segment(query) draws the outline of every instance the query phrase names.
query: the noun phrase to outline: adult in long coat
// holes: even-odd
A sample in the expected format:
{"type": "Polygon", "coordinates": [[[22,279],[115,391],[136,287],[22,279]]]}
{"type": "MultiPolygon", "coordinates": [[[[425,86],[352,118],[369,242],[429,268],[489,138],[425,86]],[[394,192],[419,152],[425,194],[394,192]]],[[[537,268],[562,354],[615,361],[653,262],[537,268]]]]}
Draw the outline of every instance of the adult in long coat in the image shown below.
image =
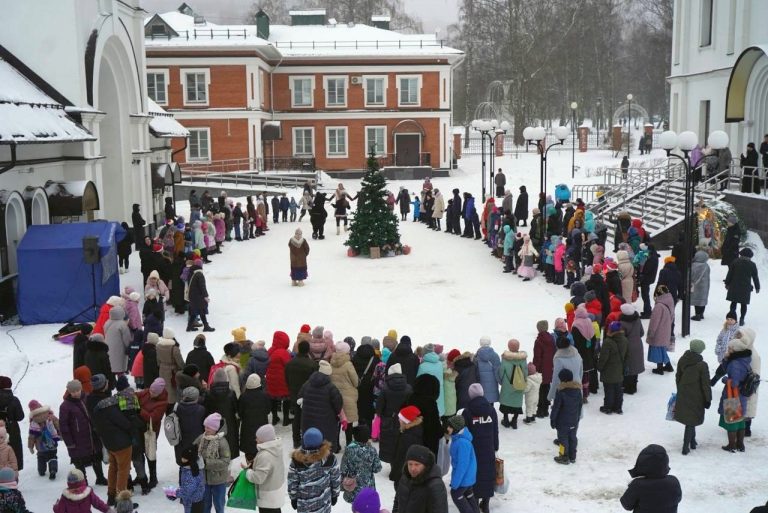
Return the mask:
{"type": "Polygon", "coordinates": [[[145,232],[145,228],[146,223],[142,216],[140,212],[140,205],[135,202],[132,206],[132,216],[133,234],[133,238],[137,245],[136,249],[139,250],[140,241],[143,241],[145,232]]]}
{"type": "Polygon", "coordinates": [[[650,318],[652,307],[650,296],[651,287],[656,281],[658,272],[659,256],[653,244],[647,244],[648,257],[638,272],[638,281],[643,302],[643,310],[641,317],[645,319],[650,318]]]}
{"type": "MultiPolygon", "coordinates": [[[[725,358],[717,370],[713,379],[709,384],[713,385],[721,375],[724,385],[729,379],[733,387],[739,388],[751,369],[752,352],[748,349],[747,341],[734,337],[729,343],[725,358]]],[[[719,426],[726,430],[728,437],[728,445],[722,448],[728,452],[744,451],[744,440],[746,425],[746,419],[732,423],[726,423],[724,417],[723,402],[727,397],[727,386],[724,386],[722,391],[718,409],[720,416],[719,426]]],[[[747,411],[748,398],[739,394],[740,405],[743,413],[747,411]]]]}
{"type": "Polygon", "coordinates": [[[625,365],[626,373],[624,380],[624,393],[630,395],[637,392],[638,375],[644,372],[645,368],[644,359],[644,354],[643,337],[645,333],[639,315],[633,305],[629,303],[621,304],[621,314],[619,318],[620,323],[628,341],[628,347],[627,360],[625,365]]]}
{"type": "Polygon", "coordinates": [[[278,412],[282,405],[283,421],[283,426],[288,426],[290,423],[290,408],[289,391],[285,375],[285,367],[292,358],[288,350],[290,343],[289,335],[282,331],[276,331],[273,335],[273,339],[272,344],[269,350],[269,362],[266,373],[267,393],[272,402],[271,408],[273,417],[273,424],[278,418],[278,412]]]}
{"type": "MultiPolygon", "coordinates": [[[[582,359],[582,364],[584,372],[582,376],[582,391],[584,399],[588,398],[590,392],[595,393],[597,390],[597,374],[595,364],[595,352],[597,341],[594,327],[584,304],[582,303],[576,309],[574,315],[574,321],[571,328],[571,334],[574,341],[574,345],[582,359]]],[[[641,361],[643,356],[641,346],[641,361]]]]}
{"type": "MultiPolygon", "coordinates": [[[[754,345],[756,334],[751,328],[740,328],[734,337],[742,340],[745,344],[748,350],[751,351],[751,360],[750,364],[752,372],[758,375],[761,375],[761,359],[759,354],[754,345]]],[[[751,436],[751,426],[752,420],[756,415],[759,393],[759,388],[747,399],[747,407],[744,414],[746,418],[745,436],[751,436]]]]}
{"type": "Polygon", "coordinates": [[[443,430],[438,410],[436,404],[440,391],[439,383],[435,377],[431,375],[422,375],[417,378],[413,388],[413,392],[402,406],[414,405],[420,410],[423,421],[422,426],[423,429],[422,436],[423,445],[427,447],[437,458],[437,454],[439,442],[443,435],[443,430]]]}
{"type": "Polygon", "coordinates": [[[709,408],[712,398],[709,369],[701,355],[705,348],[705,343],[700,340],[691,340],[690,349],[685,352],[678,361],[675,379],[677,388],[677,394],[675,406],[674,419],[685,426],[684,438],[682,451],[683,455],[689,454],[690,449],[696,449],[697,445],[695,427],[700,425],[704,422],[705,414],[705,409],[709,408]]]}
{"type": "Polygon", "coordinates": [[[310,249],[301,229],[297,228],[295,231],[294,236],[290,238],[288,243],[290,259],[290,273],[293,286],[299,286],[303,285],[303,281],[308,278],[307,265],[307,259],[310,249]]]}
{"type": "Polygon", "coordinates": [[[534,354],[532,362],[542,375],[542,384],[539,390],[539,401],[537,411],[537,417],[542,418],[548,417],[549,402],[547,398],[552,379],[554,354],[556,350],[555,340],[548,331],[548,323],[545,319],[537,322],[537,328],[538,334],[534,344],[534,354]]]}
{"type": "Polygon", "coordinates": [[[84,365],[88,367],[92,376],[99,374],[103,375],[108,379],[109,389],[113,389],[115,385],[115,379],[110,362],[109,353],[109,349],[104,340],[103,334],[92,334],[86,345],[86,352],[84,358],[84,365]]]}
{"type": "Polygon", "coordinates": [[[505,427],[512,427],[517,430],[517,416],[523,413],[524,388],[520,390],[514,388],[512,383],[514,378],[515,369],[519,367],[519,372],[523,379],[523,385],[528,378],[527,353],[519,350],[519,341],[513,339],[508,342],[508,350],[503,352],[501,358],[501,365],[498,372],[499,378],[501,384],[500,403],[500,410],[504,417],[501,424],[505,427]],[[511,424],[508,417],[511,413],[513,416],[511,424]]]}
{"type": "Polygon", "coordinates": [[[18,398],[13,394],[12,387],[12,382],[10,378],[5,376],[0,376],[0,410],[5,412],[4,420],[9,439],[9,443],[16,457],[19,471],[23,470],[23,460],[24,452],[22,447],[22,443],[19,423],[23,420],[25,416],[24,411],[18,398]]]}
{"type": "Polygon", "coordinates": [[[298,343],[298,354],[289,362],[285,366],[284,374],[289,391],[289,395],[293,411],[292,434],[294,448],[298,448],[301,443],[301,436],[302,410],[297,403],[300,390],[309,379],[313,373],[318,370],[318,363],[309,357],[309,342],[305,340],[298,343]]]}
{"type": "Polygon", "coordinates": [[[727,229],[721,247],[721,265],[729,266],[734,261],[738,258],[741,235],[740,227],[735,216],[729,216],[727,223],[727,229]]]}
{"type": "Polygon", "coordinates": [[[141,350],[142,357],[143,375],[144,382],[148,387],[157,378],[160,376],[158,359],[157,358],[157,345],[160,339],[156,333],[151,332],[147,333],[146,340],[141,350]]]}
{"type": "Polygon", "coordinates": [[[682,298],[682,296],[686,291],[681,290],[682,282],[682,276],[673,257],[667,257],[664,261],[664,266],[659,272],[658,276],[657,287],[664,285],[666,286],[675,303],[682,298]]]}
{"type": "Polygon", "coordinates": [[[507,181],[505,175],[501,169],[499,169],[496,174],[494,178],[495,190],[496,194],[494,195],[498,198],[502,198],[504,196],[504,192],[507,181]]]}
{"type": "Polygon", "coordinates": [[[133,339],[132,335],[125,319],[125,310],[120,306],[114,306],[109,313],[109,319],[104,325],[104,339],[109,349],[109,357],[110,363],[113,373],[118,374],[126,373],[128,362],[127,351],[133,339]]]}
{"type": "Polygon", "coordinates": [[[262,426],[268,424],[268,413],[270,409],[270,401],[264,391],[261,379],[258,374],[252,374],[246,381],[243,392],[238,399],[238,411],[240,419],[240,429],[239,442],[240,448],[244,453],[247,460],[252,460],[257,451],[256,436],[256,431],[262,426]]]}
{"type": "Polygon", "coordinates": [[[185,452],[204,431],[203,422],[206,416],[206,411],[204,406],[199,402],[200,394],[199,390],[193,387],[189,387],[182,390],[180,400],[174,407],[179,420],[180,432],[180,439],[179,444],[174,447],[174,450],[177,464],[180,464],[181,455],[185,452]]]}
{"type": "Polygon", "coordinates": [[[743,248],[739,254],[739,258],[734,261],[729,267],[725,282],[726,289],[728,290],[726,299],[731,302],[731,311],[735,312],[737,304],[740,304],[740,314],[739,324],[743,326],[745,317],[753,288],[752,284],[754,283],[754,289],[757,294],[760,290],[760,284],[756,265],[751,260],[753,253],[751,249],[747,248],[743,248]]]}
{"type": "MultiPolygon", "coordinates": [[[[473,385],[469,390],[470,399],[469,403],[462,413],[467,428],[473,436],[472,440],[477,462],[476,482],[473,488],[475,495],[483,503],[488,501],[494,494],[496,472],[495,471],[495,454],[499,448],[499,434],[497,413],[493,405],[484,398],[482,386],[473,385]]],[[[484,503],[481,511],[489,511],[484,503]]]]}
{"type": "Polygon", "coordinates": [[[478,382],[476,365],[473,359],[473,355],[469,352],[464,352],[454,360],[453,364],[455,372],[457,372],[456,383],[457,409],[459,410],[466,407],[469,402],[469,387],[473,384],[478,382]]]}
{"type": "Polygon", "coordinates": [[[657,287],[655,302],[648,326],[646,337],[646,342],[649,346],[648,355],[648,361],[657,364],[657,368],[652,371],[657,374],[663,374],[664,370],[672,371],[667,351],[673,339],[672,326],[673,327],[675,306],[673,298],[665,286],[657,287]]]}
{"type": "Polygon", "coordinates": [[[513,196],[510,190],[506,190],[504,196],[501,207],[501,211],[502,215],[506,216],[508,215],[513,216],[514,211],[513,200],[513,196]]]}
{"type": "MultiPolygon", "coordinates": [[[[195,318],[198,315],[204,326],[204,331],[215,331],[208,323],[207,317],[209,297],[207,289],[205,276],[200,266],[194,265],[190,269],[191,273],[188,288],[189,313],[188,318],[187,331],[195,331],[198,329],[194,326],[195,318]]],[[[230,429],[229,424],[226,428],[230,429]]]]}
{"type": "Polygon", "coordinates": [[[370,427],[372,423],[375,412],[374,404],[375,400],[373,388],[373,374],[375,369],[379,362],[379,358],[375,354],[374,346],[368,345],[362,345],[356,350],[352,360],[352,364],[359,379],[357,407],[359,424],[364,424],[370,427]]]}
{"type": "Polygon", "coordinates": [[[632,302],[632,294],[634,287],[634,267],[627,251],[621,250],[617,254],[617,258],[618,270],[621,276],[621,294],[626,302],[632,302]]]}
{"type": "Polygon", "coordinates": [[[312,374],[300,391],[298,399],[302,401],[301,406],[302,410],[301,423],[302,433],[312,427],[319,429],[323,434],[323,439],[331,442],[335,450],[338,449],[339,416],[343,406],[343,399],[340,392],[332,382],[330,378],[332,371],[330,364],[320,362],[318,371],[312,374]]]}
{"type": "Polygon", "coordinates": [[[210,385],[208,393],[205,398],[205,404],[206,415],[213,413],[219,413],[226,422],[226,437],[232,459],[239,457],[239,424],[237,415],[238,411],[238,402],[237,397],[231,389],[225,373],[220,369],[214,375],[214,382],[210,385]]]}
{"type": "Polygon", "coordinates": [[[404,335],[395,349],[389,358],[386,366],[387,372],[394,364],[400,364],[402,373],[406,378],[409,385],[413,386],[417,375],[420,362],[418,357],[413,353],[410,336],[404,335]]]}
{"type": "Polygon", "coordinates": [[[192,364],[197,366],[201,380],[207,380],[210,373],[210,369],[216,363],[212,355],[207,349],[205,336],[201,334],[195,337],[193,344],[195,345],[186,356],[186,361],[187,365],[192,364]]]}
{"type": "Polygon", "coordinates": [[[571,345],[569,339],[564,336],[560,336],[557,340],[556,345],[557,349],[553,358],[553,376],[547,398],[550,402],[554,400],[558,385],[560,385],[559,372],[564,369],[569,369],[574,377],[574,381],[580,382],[583,375],[583,363],[580,355],[577,349],[571,345]]]}
{"type": "Polygon", "coordinates": [[[93,426],[82,397],[82,385],[71,381],[67,386],[67,391],[59,409],[59,423],[61,438],[65,442],[72,465],[85,473],[86,466],[93,466],[99,484],[105,482],[102,467],[101,445],[93,430],[93,426]]]}
{"type": "Polygon", "coordinates": [[[501,365],[500,357],[490,345],[492,341],[487,337],[482,337],[480,341],[480,347],[476,353],[475,358],[475,364],[477,368],[477,373],[478,381],[483,388],[486,398],[489,402],[494,403],[499,401],[499,369],[501,365]]]}
{"type": "Polygon", "coordinates": [[[427,374],[435,377],[439,381],[440,389],[437,399],[437,408],[441,418],[445,413],[444,375],[444,366],[438,355],[434,351],[434,345],[427,344],[423,358],[418,370],[417,377],[427,374]]]}
{"type": "Polygon", "coordinates": [[[695,254],[691,266],[691,303],[695,309],[695,314],[691,319],[698,321],[704,319],[703,315],[707,304],[710,285],[710,268],[708,262],[709,256],[704,250],[698,250],[695,254]]]}
{"type": "Polygon", "coordinates": [[[401,187],[395,202],[399,205],[399,209],[401,216],[401,220],[405,221],[408,213],[410,212],[410,196],[409,192],[405,187],[401,187]]]}
{"type": "Polygon", "coordinates": [[[342,397],[344,413],[349,424],[345,432],[347,445],[352,442],[352,425],[358,421],[358,413],[357,409],[358,393],[357,389],[359,381],[357,373],[351,362],[349,345],[344,342],[339,342],[336,346],[336,350],[331,358],[330,364],[332,368],[331,381],[339,391],[342,397]]]}
{"type": "Polygon", "coordinates": [[[522,220],[522,226],[526,226],[528,217],[528,194],[525,185],[519,187],[519,194],[515,205],[514,216],[518,224],[522,220]]]}
{"type": "Polygon", "coordinates": [[[603,383],[605,393],[604,404],[599,410],[606,414],[623,412],[623,394],[622,385],[624,377],[624,364],[627,358],[628,342],[618,322],[614,322],[609,327],[600,352],[597,363],[597,368],[600,372],[600,378],[603,383]]]}
{"type": "MultiPolygon", "coordinates": [[[[168,404],[174,404],[177,400],[177,391],[175,383],[175,376],[177,372],[183,370],[185,363],[180,351],[179,345],[172,330],[165,328],[163,334],[157,345],[157,358],[159,369],[159,376],[165,380],[168,396],[168,404]]],[[[151,381],[144,381],[147,385],[151,384],[151,381]]]]}
{"type": "Polygon", "coordinates": [[[394,456],[395,446],[399,430],[398,414],[407,398],[411,395],[412,389],[405,377],[401,372],[399,364],[388,370],[383,389],[377,400],[376,411],[381,420],[379,443],[379,457],[382,462],[391,463],[394,456]]]}

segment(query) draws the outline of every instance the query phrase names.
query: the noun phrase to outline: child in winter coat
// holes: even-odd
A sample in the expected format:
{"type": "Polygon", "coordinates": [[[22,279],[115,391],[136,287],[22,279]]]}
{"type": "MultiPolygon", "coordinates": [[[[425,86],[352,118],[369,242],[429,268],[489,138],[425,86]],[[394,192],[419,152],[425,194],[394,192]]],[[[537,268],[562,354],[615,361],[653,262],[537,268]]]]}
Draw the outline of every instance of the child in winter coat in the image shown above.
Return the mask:
{"type": "Polygon", "coordinates": [[[286,476],[281,438],[276,437],[274,427],[270,424],[265,424],[256,431],[255,438],[258,451],[246,474],[246,479],[255,485],[258,495],[258,505],[260,511],[279,511],[284,504],[286,492],[286,476]]]}
{"type": "Polygon", "coordinates": [[[518,253],[521,259],[521,262],[518,268],[518,276],[524,279],[522,281],[529,281],[535,277],[534,259],[538,256],[538,251],[534,248],[529,235],[526,233],[523,237],[523,243],[521,248],[518,253]]]}
{"type": "Polygon", "coordinates": [[[30,416],[30,423],[28,441],[28,447],[32,455],[37,449],[38,475],[44,476],[47,468],[50,480],[54,480],[58,471],[57,454],[57,446],[59,439],[59,421],[48,406],[44,406],[34,399],[29,402],[30,416]]]}
{"type": "Polygon", "coordinates": [[[582,407],[582,386],[580,381],[574,381],[574,375],[568,368],[562,368],[558,375],[559,381],[550,416],[550,423],[552,428],[557,430],[557,437],[559,444],[559,455],[554,458],[557,463],[566,465],[570,463],[575,463],[577,447],[577,433],[582,407]]]}
{"type": "Polygon", "coordinates": [[[101,499],[96,494],[91,487],[88,486],[83,472],[77,469],[71,469],[67,477],[67,488],[62,494],[53,507],[53,513],[68,513],[72,512],[85,513],[90,513],[93,508],[104,513],[110,512],[111,508],[101,499]]]}
{"type": "Polygon", "coordinates": [[[0,468],[11,468],[15,473],[18,479],[18,462],[14,451],[9,442],[9,437],[6,429],[3,425],[0,429],[0,468]]]}
{"type": "Polygon", "coordinates": [[[721,331],[718,335],[715,348],[715,352],[717,357],[718,363],[722,363],[728,347],[728,344],[734,337],[739,328],[737,321],[737,314],[731,310],[726,316],[725,322],[721,331]]]}
{"type": "Polygon", "coordinates": [[[184,507],[184,513],[199,513],[203,512],[205,483],[204,474],[200,469],[198,465],[198,455],[196,446],[192,445],[183,452],[180,459],[181,464],[179,472],[179,485],[175,495],[181,502],[184,507]]]}
{"type": "Polygon", "coordinates": [[[388,510],[381,508],[381,501],[378,492],[372,488],[364,488],[357,496],[352,504],[352,513],[389,513],[388,510]]]}
{"type": "Polygon", "coordinates": [[[557,237],[557,241],[554,247],[554,283],[557,285],[563,285],[565,282],[564,275],[565,277],[565,270],[564,266],[565,262],[566,245],[562,241],[561,237],[557,237]]]}
{"type": "Polygon", "coordinates": [[[507,225],[503,226],[504,236],[503,248],[504,264],[504,268],[503,272],[506,273],[513,272],[515,268],[514,262],[513,251],[515,239],[515,234],[511,226],[507,225]]]}
{"type": "Polygon", "coordinates": [[[288,492],[292,507],[299,513],[331,513],[332,506],[336,504],[340,491],[340,474],[335,457],[331,450],[331,443],[323,440],[323,434],[317,428],[309,428],[304,432],[301,447],[293,452],[288,473],[288,492]]]}
{"type": "Polygon", "coordinates": [[[120,491],[116,497],[115,510],[114,508],[115,513],[135,513],[135,509],[132,497],[132,492],[129,490],[120,491]]]}
{"type": "Polygon", "coordinates": [[[472,443],[473,437],[469,430],[465,428],[465,420],[463,416],[457,415],[448,419],[446,433],[451,436],[451,444],[450,451],[452,472],[450,482],[450,496],[460,512],[472,511],[479,512],[478,502],[473,488],[477,480],[477,461],[475,451],[472,443]]]}
{"type": "Polygon", "coordinates": [[[296,202],[294,197],[291,197],[289,205],[290,215],[290,222],[295,222],[296,220],[297,211],[298,205],[296,202]]]}
{"type": "Polygon", "coordinates": [[[375,483],[374,474],[381,472],[382,466],[376,448],[370,444],[370,429],[365,425],[358,425],[354,430],[354,441],[346,447],[341,463],[340,472],[342,479],[343,497],[346,502],[353,503],[363,488],[375,489],[375,483]]]}
{"type": "Polygon", "coordinates": [[[30,513],[27,509],[24,499],[21,493],[17,488],[17,478],[13,469],[5,467],[0,470],[0,511],[4,512],[21,513],[30,513]]]}
{"type": "Polygon", "coordinates": [[[538,405],[539,395],[539,391],[542,381],[542,375],[537,371],[536,366],[532,363],[528,363],[528,375],[526,381],[526,387],[524,392],[525,402],[525,417],[523,421],[526,425],[535,422],[538,405]]]}
{"type": "Polygon", "coordinates": [[[414,194],[414,200],[410,203],[413,207],[413,221],[416,222],[420,220],[421,212],[420,213],[421,207],[421,202],[419,196],[414,194]]]}

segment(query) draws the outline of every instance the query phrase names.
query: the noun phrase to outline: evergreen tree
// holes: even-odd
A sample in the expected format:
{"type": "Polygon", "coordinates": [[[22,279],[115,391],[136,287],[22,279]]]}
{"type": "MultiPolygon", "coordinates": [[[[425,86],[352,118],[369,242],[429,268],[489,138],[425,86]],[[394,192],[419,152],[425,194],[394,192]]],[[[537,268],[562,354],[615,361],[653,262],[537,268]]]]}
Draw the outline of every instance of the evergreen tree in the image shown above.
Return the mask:
{"type": "Polygon", "coordinates": [[[399,219],[388,207],[386,201],[386,179],[379,170],[379,165],[372,150],[367,161],[367,171],[361,183],[362,187],[358,197],[357,210],[352,215],[349,237],[345,244],[361,254],[369,254],[369,247],[381,247],[387,244],[392,245],[400,242],[398,227],[399,219]]]}

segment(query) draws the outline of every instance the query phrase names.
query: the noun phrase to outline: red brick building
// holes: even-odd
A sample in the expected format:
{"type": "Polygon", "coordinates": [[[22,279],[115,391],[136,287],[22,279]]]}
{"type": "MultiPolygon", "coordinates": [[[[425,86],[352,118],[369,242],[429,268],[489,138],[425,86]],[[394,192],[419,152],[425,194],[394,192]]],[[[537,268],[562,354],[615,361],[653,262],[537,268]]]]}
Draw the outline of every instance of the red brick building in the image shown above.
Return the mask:
{"type": "Polygon", "coordinates": [[[304,163],[322,170],[335,171],[363,169],[369,148],[373,147],[383,165],[407,167],[426,166],[437,169],[450,167],[452,156],[452,71],[464,54],[446,46],[433,35],[407,35],[388,30],[388,17],[375,17],[370,25],[336,23],[325,18],[325,10],[292,11],[292,25],[272,25],[262,12],[254,26],[221,26],[178,12],[153,15],[145,20],[148,94],[191,131],[190,141],[185,153],[186,161],[204,163],[245,159],[255,168],[300,168],[304,163]]]}

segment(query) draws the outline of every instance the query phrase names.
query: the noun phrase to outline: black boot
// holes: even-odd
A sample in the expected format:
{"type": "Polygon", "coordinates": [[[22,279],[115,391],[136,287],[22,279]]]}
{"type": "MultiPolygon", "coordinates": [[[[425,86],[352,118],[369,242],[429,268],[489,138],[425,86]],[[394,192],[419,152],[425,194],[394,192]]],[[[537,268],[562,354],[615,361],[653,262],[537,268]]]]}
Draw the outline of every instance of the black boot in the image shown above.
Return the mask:
{"type": "Polygon", "coordinates": [[[692,438],[692,426],[685,426],[684,437],[683,443],[682,454],[685,455],[689,454],[690,450],[690,446],[692,438]]]}
{"type": "Polygon", "coordinates": [[[151,491],[152,488],[149,485],[148,479],[146,477],[144,478],[137,481],[137,482],[140,486],[142,495],[148,495],[151,491]]]}
{"type": "Polygon", "coordinates": [[[512,429],[516,430],[518,426],[517,422],[518,420],[518,414],[514,414],[512,418],[511,425],[512,429]]]}
{"type": "Polygon", "coordinates": [[[722,446],[723,450],[728,452],[735,453],[736,451],[736,446],[737,432],[727,432],[728,439],[728,443],[726,446],[722,446]]]}
{"type": "Polygon", "coordinates": [[[483,513],[489,513],[489,509],[490,499],[488,498],[484,498],[480,500],[479,505],[480,511],[483,513]]]}
{"type": "Polygon", "coordinates": [[[736,432],[736,450],[739,452],[745,452],[745,447],[744,443],[745,431],[746,430],[742,429],[736,432]]]}
{"type": "Polygon", "coordinates": [[[272,425],[277,425],[280,421],[280,419],[278,415],[280,401],[276,400],[272,400],[271,405],[272,421],[272,425]]]}
{"type": "Polygon", "coordinates": [[[671,362],[668,362],[664,365],[663,370],[666,372],[674,372],[674,368],[672,367],[671,362]]]}
{"type": "Polygon", "coordinates": [[[291,405],[290,400],[282,400],[282,409],[283,417],[282,426],[289,426],[292,424],[292,420],[290,417],[290,411],[291,405]]]}
{"type": "Polygon", "coordinates": [[[745,425],[744,436],[747,437],[751,437],[752,433],[751,432],[751,427],[752,419],[748,419],[745,421],[745,425]]]}
{"type": "Polygon", "coordinates": [[[107,502],[108,506],[115,506],[116,504],[116,500],[115,495],[108,494],[108,498],[107,502]]]}
{"type": "Polygon", "coordinates": [[[96,456],[93,463],[93,467],[96,477],[95,484],[101,486],[107,486],[108,482],[103,473],[102,463],[98,456],[96,456]]]}
{"type": "Polygon", "coordinates": [[[149,475],[149,479],[148,484],[149,488],[152,489],[156,487],[158,483],[157,476],[157,461],[148,460],[149,475]]]}
{"type": "Polygon", "coordinates": [[[501,425],[506,428],[509,428],[510,426],[509,418],[507,413],[505,413],[501,422],[501,425]]]}
{"type": "Polygon", "coordinates": [[[662,364],[657,364],[657,368],[652,370],[652,373],[660,375],[663,375],[664,371],[664,365],[662,364]]]}

